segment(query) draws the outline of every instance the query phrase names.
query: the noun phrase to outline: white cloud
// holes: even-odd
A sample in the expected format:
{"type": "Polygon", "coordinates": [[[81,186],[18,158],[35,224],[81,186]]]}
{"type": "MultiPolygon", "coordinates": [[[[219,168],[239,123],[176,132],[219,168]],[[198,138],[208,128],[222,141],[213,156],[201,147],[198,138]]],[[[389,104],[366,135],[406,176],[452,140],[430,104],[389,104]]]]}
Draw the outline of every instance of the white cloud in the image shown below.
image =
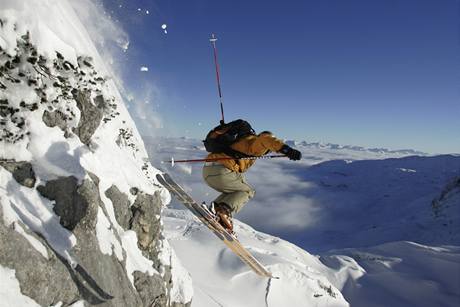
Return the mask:
{"type": "Polygon", "coordinates": [[[312,198],[303,195],[302,191],[306,192],[314,186],[310,183],[299,180],[298,176],[291,174],[290,170],[294,167],[302,168],[302,164],[287,163],[271,161],[258,161],[246,175],[249,183],[256,188],[256,197],[249,202],[237,217],[250,224],[265,229],[269,228],[276,231],[285,230],[300,230],[305,229],[314,225],[317,219],[317,210],[315,202],[312,198]]]}

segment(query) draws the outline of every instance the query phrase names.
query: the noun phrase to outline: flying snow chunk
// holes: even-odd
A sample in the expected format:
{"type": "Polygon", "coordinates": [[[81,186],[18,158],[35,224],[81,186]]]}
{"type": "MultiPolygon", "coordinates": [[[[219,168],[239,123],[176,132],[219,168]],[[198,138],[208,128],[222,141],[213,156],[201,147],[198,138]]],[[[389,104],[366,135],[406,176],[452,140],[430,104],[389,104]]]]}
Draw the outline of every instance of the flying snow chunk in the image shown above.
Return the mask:
{"type": "Polygon", "coordinates": [[[161,28],[162,28],[165,34],[169,33],[167,31],[167,24],[162,24],[161,28]]]}
{"type": "Polygon", "coordinates": [[[148,67],[142,66],[140,69],[141,72],[148,72],[149,68],[148,70],[148,67]]]}
{"type": "Polygon", "coordinates": [[[146,14],[148,15],[149,14],[149,10],[146,10],[146,14]]]}

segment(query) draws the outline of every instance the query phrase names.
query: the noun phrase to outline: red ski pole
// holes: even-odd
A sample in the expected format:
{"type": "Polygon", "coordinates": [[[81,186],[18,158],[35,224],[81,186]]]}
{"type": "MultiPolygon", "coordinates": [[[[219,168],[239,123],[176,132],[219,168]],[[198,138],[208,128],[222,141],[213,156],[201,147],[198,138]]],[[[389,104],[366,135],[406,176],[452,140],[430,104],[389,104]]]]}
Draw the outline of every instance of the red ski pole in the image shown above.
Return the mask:
{"type": "Polygon", "coordinates": [[[216,74],[217,84],[219,97],[221,114],[221,119],[220,123],[223,124],[225,123],[224,117],[223,100],[221,88],[220,79],[220,73],[217,56],[217,49],[216,45],[217,37],[216,39],[214,32],[211,36],[210,41],[213,47],[214,59],[216,74]]]}
{"type": "MultiPolygon", "coordinates": [[[[176,160],[172,159],[168,161],[162,161],[162,163],[171,163],[172,167],[176,163],[184,163],[205,162],[212,162],[226,160],[233,160],[236,158],[228,157],[220,157],[218,158],[212,158],[196,159],[180,160],[176,160]]],[[[285,155],[269,155],[265,156],[254,156],[244,157],[236,160],[247,160],[268,159],[277,158],[288,157],[285,155]]]]}

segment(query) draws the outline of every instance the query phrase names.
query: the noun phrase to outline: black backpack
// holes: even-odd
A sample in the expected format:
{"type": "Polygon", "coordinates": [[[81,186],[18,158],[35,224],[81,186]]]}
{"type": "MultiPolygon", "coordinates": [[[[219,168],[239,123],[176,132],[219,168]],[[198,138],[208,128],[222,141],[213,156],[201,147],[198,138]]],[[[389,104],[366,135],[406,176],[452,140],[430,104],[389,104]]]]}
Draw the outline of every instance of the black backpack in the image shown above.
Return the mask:
{"type": "Polygon", "coordinates": [[[206,138],[203,142],[206,150],[212,153],[224,153],[232,157],[237,159],[250,156],[235,150],[231,148],[231,145],[238,141],[243,137],[250,135],[255,135],[255,132],[247,121],[240,119],[224,124],[222,124],[214,128],[207,134],[206,138]]]}

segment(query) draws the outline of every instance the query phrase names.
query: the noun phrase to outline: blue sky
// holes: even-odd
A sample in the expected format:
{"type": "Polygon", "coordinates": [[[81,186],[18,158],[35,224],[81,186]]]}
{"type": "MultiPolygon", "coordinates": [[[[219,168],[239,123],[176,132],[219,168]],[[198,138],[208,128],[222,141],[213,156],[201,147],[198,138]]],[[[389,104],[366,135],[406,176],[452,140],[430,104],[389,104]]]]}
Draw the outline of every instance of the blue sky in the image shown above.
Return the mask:
{"type": "Polygon", "coordinates": [[[460,89],[459,2],[455,0],[428,1],[422,0],[389,0],[243,1],[183,0],[139,1],[103,0],[107,11],[129,33],[130,47],[120,60],[126,86],[139,101],[149,96],[148,108],[161,118],[163,128],[149,129],[141,128],[143,134],[185,136],[203,138],[207,131],[218,123],[220,115],[211,46],[208,40],[211,33],[216,32],[226,119],[245,118],[252,122],[256,130],[271,130],[282,138],[359,145],[370,147],[411,148],[434,153],[460,152],[460,89]],[[149,72],[140,72],[140,66],[148,66],[149,72]],[[167,33],[160,27],[167,24],[167,33]]]}

